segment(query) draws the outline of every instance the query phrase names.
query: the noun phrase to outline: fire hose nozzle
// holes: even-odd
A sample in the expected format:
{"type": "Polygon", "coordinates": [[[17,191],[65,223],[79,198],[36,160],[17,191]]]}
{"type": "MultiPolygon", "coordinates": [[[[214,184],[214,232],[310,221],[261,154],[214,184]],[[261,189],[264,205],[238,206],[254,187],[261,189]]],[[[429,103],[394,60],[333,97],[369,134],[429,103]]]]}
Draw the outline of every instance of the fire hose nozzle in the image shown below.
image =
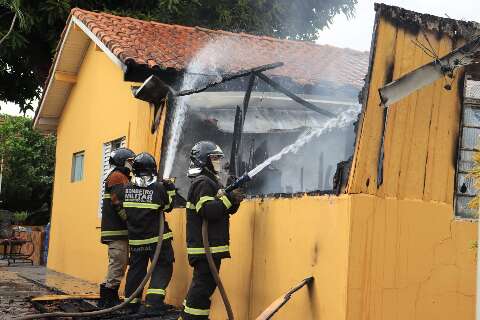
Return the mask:
{"type": "Polygon", "coordinates": [[[225,192],[227,193],[232,191],[242,186],[247,182],[251,180],[251,178],[248,173],[244,173],[244,174],[231,184],[225,188],[225,192]]]}

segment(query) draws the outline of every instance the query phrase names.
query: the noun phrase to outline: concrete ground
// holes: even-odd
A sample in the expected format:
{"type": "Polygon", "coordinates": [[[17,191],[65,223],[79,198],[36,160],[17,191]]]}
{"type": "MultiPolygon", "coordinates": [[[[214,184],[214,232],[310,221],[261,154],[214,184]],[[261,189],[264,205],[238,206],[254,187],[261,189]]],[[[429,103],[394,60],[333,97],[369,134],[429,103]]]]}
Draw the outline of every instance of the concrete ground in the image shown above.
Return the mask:
{"type": "Polygon", "coordinates": [[[94,294],[98,293],[98,286],[94,284],[78,279],[53,271],[49,270],[42,266],[18,265],[8,266],[4,261],[0,261],[0,319],[11,319],[23,315],[38,313],[28,300],[33,297],[51,294],[94,294]]]}
{"type": "Polygon", "coordinates": [[[29,297],[50,294],[53,293],[46,288],[20,277],[18,272],[16,272],[15,267],[6,267],[0,264],[0,319],[11,319],[15,317],[34,313],[38,313],[29,301],[29,297]]]}

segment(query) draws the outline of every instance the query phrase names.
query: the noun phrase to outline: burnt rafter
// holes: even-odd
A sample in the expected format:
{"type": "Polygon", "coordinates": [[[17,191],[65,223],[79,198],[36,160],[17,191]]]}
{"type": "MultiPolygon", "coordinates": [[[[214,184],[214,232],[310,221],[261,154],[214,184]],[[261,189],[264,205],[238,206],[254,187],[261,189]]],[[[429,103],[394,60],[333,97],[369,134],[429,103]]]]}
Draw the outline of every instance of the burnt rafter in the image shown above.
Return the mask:
{"type": "Polygon", "coordinates": [[[283,66],[284,65],[283,61],[270,64],[264,65],[249,69],[241,70],[236,72],[223,74],[216,80],[205,85],[201,87],[187,90],[180,91],[175,93],[176,96],[184,96],[202,92],[210,88],[218,85],[222,83],[256,73],[262,72],[283,66]]]}
{"type": "Polygon", "coordinates": [[[332,118],[336,115],[328,111],[324,110],[305,100],[290,91],[281,85],[260,72],[256,72],[256,76],[266,83],[274,89],[284,94],[289,97],[293,100],[307,108],[323,115],[332,118]]]}

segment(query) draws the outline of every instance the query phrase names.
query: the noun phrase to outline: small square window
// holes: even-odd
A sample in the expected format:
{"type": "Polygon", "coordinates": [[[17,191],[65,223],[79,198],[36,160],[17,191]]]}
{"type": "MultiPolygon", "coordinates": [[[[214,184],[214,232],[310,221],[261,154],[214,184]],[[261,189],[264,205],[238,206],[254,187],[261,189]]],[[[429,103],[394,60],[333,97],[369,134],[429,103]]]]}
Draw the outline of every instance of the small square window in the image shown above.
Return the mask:
{"type": "Polygon", "coordinates": [[[74,153],[72,159],[72,165],[71,180],[72,182],[81,181],[83,178],[84,163],[84,159],[85,155],[83,150],[82,152],[74,153]]]}

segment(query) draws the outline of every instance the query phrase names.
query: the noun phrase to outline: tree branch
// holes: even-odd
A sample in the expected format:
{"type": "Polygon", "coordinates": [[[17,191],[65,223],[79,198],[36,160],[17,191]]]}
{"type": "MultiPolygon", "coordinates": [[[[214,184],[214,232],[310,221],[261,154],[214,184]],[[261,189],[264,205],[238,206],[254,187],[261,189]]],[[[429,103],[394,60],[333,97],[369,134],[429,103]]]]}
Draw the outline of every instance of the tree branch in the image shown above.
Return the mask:
{"type": "Polygon", "coordinates": [[[8,31],[0,40],[0,45],[6,40],[13,30],[14,25],[17,18],[17,14],[16,12],[12,20],[10,27],[8,31]]]}

